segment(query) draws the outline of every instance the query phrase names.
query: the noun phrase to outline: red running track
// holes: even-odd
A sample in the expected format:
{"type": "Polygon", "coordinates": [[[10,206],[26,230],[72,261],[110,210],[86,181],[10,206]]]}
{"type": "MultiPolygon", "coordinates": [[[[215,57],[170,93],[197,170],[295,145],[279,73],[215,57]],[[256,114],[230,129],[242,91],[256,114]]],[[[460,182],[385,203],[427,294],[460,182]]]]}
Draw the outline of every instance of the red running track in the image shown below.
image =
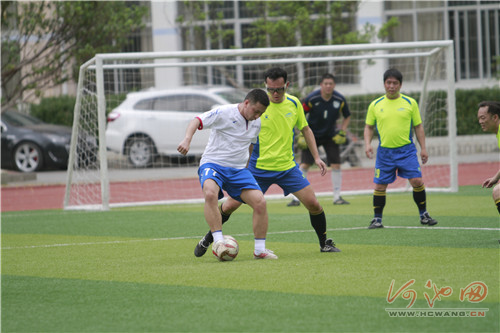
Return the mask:
{"type": "MultiPolygon", "coordinates": [[[[31,185],[29,186],[18,186],[14,187],[2,186],[1,193],[1,212],[52,209],[62,209],[65,190],[65,185],[31,185]]],[[[164,190],[155,194],[156,197],[151,198],[151,193],[148,193],[148,200],[166,201],[171,200],[192,199],[194,194],[198,193],[197,198],[202,198],[198,178],[193,177],[188,179],[169,179],[151,182],[156,186],[164,190]],[[180,197],[178,188],[186,189],[180,197]]],[[[500,169],[500,164],[496,162],[486,162],[480,163],[460,164],[458,169],[459,177],[459,186],[470,185],[481,185],[485,179],[495,174],[500,169]]],[[[373,169],[350,169],[343,171],[343,191],[360,190],[360,181],[372,183],[373,169]]],[[[425,185],[435,187],[444,186],[441,182],[447,183],[447,179],[443,179],[442,167],[436,166],[425,166],[423,170],[425,185]],[[439,172],[435,170],[441,168],[439,172]]],[[[308,177],[316,192],[331,192],[331,179],[328,175],[322,178],[318,171],[312,171],[308,173],[308,177]]],[[[126,202],[131,200],[120,195],[130,192],[127,188],[130,184],[123,182],[119,183],[110,183],[112,202],[126,202]]],[[[278,194],[282,193],[281,189],[273,184],[266,194],[278,194]]],[[[142,188],[148,188],[148,182],[141,182],[142,188]]],[[[405,180],[398,178],[397,183],[405,182],[405,180]]],[[[141,201],[136,196],[132,201],[141,201]]]]}

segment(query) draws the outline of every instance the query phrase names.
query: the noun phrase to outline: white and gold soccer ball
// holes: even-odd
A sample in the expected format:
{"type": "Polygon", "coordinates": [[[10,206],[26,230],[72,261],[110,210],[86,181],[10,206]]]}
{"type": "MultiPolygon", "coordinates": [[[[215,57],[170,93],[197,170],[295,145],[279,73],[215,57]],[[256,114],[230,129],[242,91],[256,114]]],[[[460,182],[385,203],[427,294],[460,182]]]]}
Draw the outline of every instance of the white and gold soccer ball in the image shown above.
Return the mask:
{"type": "Polygon", "coordinates": [[[234,237],[228,235],[224,235],[224,240],[213,244],[212,249],[213,254],[217,257],[219,261],[231,261],[235,259],[239,252],[239,247],[238,243],[234,237]]]}

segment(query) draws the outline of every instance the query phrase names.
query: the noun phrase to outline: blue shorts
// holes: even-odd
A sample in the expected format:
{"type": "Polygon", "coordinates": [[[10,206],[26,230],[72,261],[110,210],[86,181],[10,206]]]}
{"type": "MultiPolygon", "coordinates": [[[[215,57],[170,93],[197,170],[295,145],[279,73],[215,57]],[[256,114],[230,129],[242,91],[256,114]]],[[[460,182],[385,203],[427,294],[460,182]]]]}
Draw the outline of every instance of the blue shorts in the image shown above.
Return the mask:
{"type": "Polygon", "coordinates": [[[399,177],[407,179],[418,178],[422,177],[420,166],[418,161],[417,150],[414,144],[409,144],[405,146],[397,148],[390,148],[378,147],[375,168],[374,184],[389,184],[395,181],[396,177],[396,172],[399,177]]]}
{"type": "Polygon", "coordinates": [[[208,179],[214,180],[220,188],[218,198],[221,199],[224,197],[222,190],[224,190],[233,198],[241,202],[245,202],[240,197],[242,190],[247,189],[252,189],[261,190],[256,180],[248,169],[238,169],[229,167],[225,167],[211,163],[205,163],[199,167],[198,171],[200,183],[203,189],[204,182],[208,179]]]}
{"type": "Polygon", "coordinates": [[[258,169],[253,169],[251,170],[264,194],[272,184],[276,184],[282,188],[285,196],[291,193],[294,193],[310,185],[309,181],[305,178],[303,174],[299,168],[296,163],[295,167],[285,171],[270,171],[258,169]]]}

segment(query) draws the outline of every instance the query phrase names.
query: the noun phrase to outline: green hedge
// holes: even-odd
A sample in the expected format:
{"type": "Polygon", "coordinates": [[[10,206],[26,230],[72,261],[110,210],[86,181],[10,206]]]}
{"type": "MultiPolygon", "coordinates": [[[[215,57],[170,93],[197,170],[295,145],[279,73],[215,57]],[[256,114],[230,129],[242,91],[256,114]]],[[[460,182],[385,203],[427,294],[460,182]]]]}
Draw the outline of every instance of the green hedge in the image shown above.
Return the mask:
{"type": "MultiPolygon", "coordinates": [[[[455,93],[456,97],[457,121],[457,135],[466,135],[479,134],[483,133],[477,121],[477,113],[478,105],[481,101],[488,100],[500,100],[500,87],[469,90],[457,89],[455,93]]],[[[42,99],[41,104],[31,104],[31,114],[49,123],[61,124],[63,125],[72,126],[75,97],[65,96],[60,97],[52,97],[42,99]]],[[[363,112],[353,113],[351,123],[356,125],[361,128],[360,132],[355,134],[361,137],[363,136],[362,127],[363,129],[364,119],[369,102],[380,96],[380,94],[371,94],[369,95],[359,95],[347,97],[347,100],[350,105],[356,105],[359,110],[363,110],[363,112]]],[[[107,101],[116,101],[113,103],[108,103],[107,108],[108,113],[124,99],[125,95],[107,97],[107,101]]],[[[438,91],[431,93],[438,94],[440,98],[446,98],[446,91],[438,91]]],[[[418,101],[420,93],[406,93],[418,101]]],[[[429,137],[433,133],[427,133],[429,137]]]]}
{"type": "MultiPolygon", "coordinates": [[[[73,123],[74,108],[76,101],[76,97],[68,96],[63,96],[59,97],[55,97],[43,98],[39,104],[30,104],[30,114],[48,123],[64,125],[72,127],[73,123]]],[[[119,95],[114,95],[106,98],[107,103],[106,108],[108,113],[122,102],[126,96],[124,93],[119,95]]]]}
{"type": "Polygon", "coordinates": [[[59,124],[61,125],[72,126],[74,109],[76,98],[71,96],[62,96],[60,97],[55,97],[43,98],[39,104],[32,104],[30,108],[30,114],[48,123],[59,124]]]}
{"type": "Polygon", "coordinates": [[[457,125],[457,135],[467,135],[480,134],[484,133],[478,123],[477,115],[478,105],[481,101],[500,101],[500,87],[493,88],[487,88],[471,90],[464,90],[460,89],[456,90],[457,125]]]}

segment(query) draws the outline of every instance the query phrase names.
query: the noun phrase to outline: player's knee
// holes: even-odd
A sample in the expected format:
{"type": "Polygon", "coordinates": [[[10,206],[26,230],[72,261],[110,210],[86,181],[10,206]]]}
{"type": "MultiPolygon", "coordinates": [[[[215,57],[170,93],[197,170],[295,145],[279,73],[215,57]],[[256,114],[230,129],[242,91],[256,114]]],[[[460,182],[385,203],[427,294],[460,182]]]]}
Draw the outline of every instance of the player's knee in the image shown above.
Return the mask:
{"type": "Polygon", "coordinates": [[[492,195],[494,200],[496,201],[496,200],[500,199],[500,183],[498,184],[493,188],[492,195]]]}
{"type": "Polygon", "coordinates": [[[413,188],[420,187],[424,185],[423,179],[421,178],[414,178],[409,180],[411,185],[413,188]]]}
{"type": "Polygon", "coordinates": [[[267,210],[267,206],[264,197],[261,198],[263,199],[256,200],[258,201],[254,203],[254,208],[253,206],[254,211],[258,214],[266,214],[267,210]]]}
{"type": "Polygon", "coordinates": [[[375,184],[374,190],[380,192],[385,192],[388,186],[387,184],[375,184]]]}
{"type": "Polygon", "coordinates": [[[323,210],[323,209],[320,203],[319,203],[316,199],[306,204],[304,204],[308,210],[310,214],[315,215],[320,214],[323,210]]]}
{"type": "Polygon", "coordinates": [[[205,200],[208,203],[217,203],[218,201],[218,191],[216,191],[212,189],[207,189],[203,191],[205,200]]]}
{"type": "Polygon", "coordinates": [[[241,203],[238,201],[231,198],[228,198],[223,204],[222,209],[224,213],[228,215],[231,214],[240,207],[241,203]]]}

